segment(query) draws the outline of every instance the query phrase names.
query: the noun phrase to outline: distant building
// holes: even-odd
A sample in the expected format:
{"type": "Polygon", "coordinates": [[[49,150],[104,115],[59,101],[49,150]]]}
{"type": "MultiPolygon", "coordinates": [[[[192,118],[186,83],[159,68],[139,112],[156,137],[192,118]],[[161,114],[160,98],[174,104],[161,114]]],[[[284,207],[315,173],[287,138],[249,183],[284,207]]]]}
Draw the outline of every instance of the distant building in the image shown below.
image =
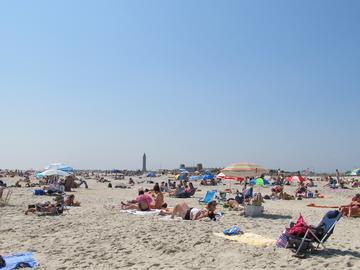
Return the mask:
{"type": "Polygon", "coordinates": [[[147,171],[146,166],[146,156],[145,152],[143,156],[142,171],[145,172],[147,171]]]}
{"type": "Polygon", "coordinates": [[[187,166],[184,164],[180,164],[180,169],[184,169],[191,173],[193,173],[197,171],[203,171],[203,167],[202,163],[199,163],[195,166],[187,166]]]}

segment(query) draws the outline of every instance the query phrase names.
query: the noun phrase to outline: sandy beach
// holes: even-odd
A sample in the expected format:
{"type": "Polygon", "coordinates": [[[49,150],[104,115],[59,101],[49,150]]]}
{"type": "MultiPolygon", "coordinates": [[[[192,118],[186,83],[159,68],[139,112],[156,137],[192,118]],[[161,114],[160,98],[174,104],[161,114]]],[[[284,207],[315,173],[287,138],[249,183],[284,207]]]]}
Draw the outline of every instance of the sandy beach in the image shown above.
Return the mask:
{"type": "MultiPolygon", "coordinates": [[[[336,227],[335,231],[326,244],[327,249],[304,259],[295,258],[290,250],[280,249],[273,247],[257,247],[227,240],[214,235],[234,225],[239,226],[243,232],[253,233],[275,240],[288,224],[290,220],[295,220],[301,212],[308,223],[316,225],[321,219],[328,209],[312,208],[305,206],[310,203],[325,205],[337,205],[348,204],[355,191],[334,192],[326,188],[317,187],[319,191],[325,195],[325,199],[305,199],[301,201],[265,201],[265,216],[255,218],[240,216],[239,212],[227,210],[219,206],[217,210],[225,213],[224,217],[215,222],[205,221],[185,221],[171,220],[158,216],[142,217],[120,212],[117,208],[107,210],[104,206],[117,205],[136,196],[138,187],[151,188],[153,184],[140,183],[129,189],[109,189],[106,183],[99,183],[92,179],[88,181],[89,189],[79,188],[72,193],[81,201],[81,207],[72,208],[62,216],[41,216],[24,214],[28,204],[49,200],[47,196],[33,196],[30,188],[15,188],[9,206],[0,208],[0,254],[8,254],[27,251],[33,252],[35,258],[39,263],[39,269],[245,269],[360,269],[360,232],[359,219],[349,218],[342,218],[336,227]]],[[[164,198],[171,207],[178,202],[185,202],[194,207],[199,207],[198,199],[202,197],[207,190],[215,188],[200,186],[201,191],[197,192],[194,198],[186,199],[164,198]]],[[[256,187],[264,194],[270,193],[270,189],[265,187],[256,187]]],[[[157,182],[165,181],[168,179],[164,176],[152,179],[157,182]]],[[[127,177],[125,180],[112,180],[113,184],[129,182],[127,177]]],[[[14,183],[17,179],[3,178],[8,184],[14,183]]],[[[218,190],[224,190],[229,185],[221,185],[214,187],[218,190]]],[[[286,187],[287,192],[293,191],[294,187],[286,187]]],[[[321,181],[320,186],[325,185],[321,181]]],[[[138,177],[133,180],[139,181],[138,177]]]]}

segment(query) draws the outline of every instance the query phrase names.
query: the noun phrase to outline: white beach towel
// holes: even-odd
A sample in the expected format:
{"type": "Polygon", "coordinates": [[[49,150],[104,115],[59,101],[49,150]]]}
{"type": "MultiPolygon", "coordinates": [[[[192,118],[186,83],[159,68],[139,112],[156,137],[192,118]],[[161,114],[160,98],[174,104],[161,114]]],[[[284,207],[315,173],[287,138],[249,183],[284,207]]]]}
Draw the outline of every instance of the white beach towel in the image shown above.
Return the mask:
{"type": "Polygon", "coordinates": [[[129,210],[123,210],[119,212],[124,213],[126,213],[134,215],[143,216],[154,216],[159,215],[160,211],[160,210],[143,211],[129,210]]]}

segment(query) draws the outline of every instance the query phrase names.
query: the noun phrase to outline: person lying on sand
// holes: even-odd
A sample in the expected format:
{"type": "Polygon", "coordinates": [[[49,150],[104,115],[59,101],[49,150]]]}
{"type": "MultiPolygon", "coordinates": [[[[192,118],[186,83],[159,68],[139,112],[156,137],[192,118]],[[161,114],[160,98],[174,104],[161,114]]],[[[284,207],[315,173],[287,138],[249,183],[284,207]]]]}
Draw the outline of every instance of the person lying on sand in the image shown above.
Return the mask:
{"type": "Polygon", "coordinates": [[[61,196],[56,196],[54,199],[54,203],[52,203],[49,201],[47,201],[42,203],[38,203],[33,205],[28,205],[28,210],[25,211],[25,215],[28,215],[28,213],[34,213],[38,212],[45,213],[53,213],[55,212],[57,208],[62,209],[64,204],[63,203],[63,197],[61,196]]]}
{"type": "Polygon", "coordinates": [[[124,210],[131,210],[146,211],[150,211],[151,207],[152,203],[153,205],[153,200],[151,196],[145,192],[142,188],[140,188],[138,194],[138,196],[133,200],[126,202],[128,203],[121,202],[122,206],[120,207],[124,210]]]}
{"type": "Polygon", "coordinates": [[[318,198],[324,198],[325,196],[321,194],[320,194],[318,190],[315,190],[315,197],[318,198]]]}
{"type": "Polygon", "coordinates": [[[356,194],[354,198],[353,196],[351,203],[349,205],[341,206],[339,209],[341,213],[345,216],[349,217],[356,216],[360,216],[360,194],[356,194]]]}
{"type": "Polygon", "coordinates": [[[175,217],[179,217],[183,219],[184,220],[194,220],[192,221],[199,220],[205,218],[215,219],[215,212],[217,204],[217,202],[215,201],[211,201],[206,207],[202,209],[189,207],[186,203],[182,203],[178,204],[172,209],[162,210],[160,214],[163,215],[170,215],[173,220],[175,217]]]}

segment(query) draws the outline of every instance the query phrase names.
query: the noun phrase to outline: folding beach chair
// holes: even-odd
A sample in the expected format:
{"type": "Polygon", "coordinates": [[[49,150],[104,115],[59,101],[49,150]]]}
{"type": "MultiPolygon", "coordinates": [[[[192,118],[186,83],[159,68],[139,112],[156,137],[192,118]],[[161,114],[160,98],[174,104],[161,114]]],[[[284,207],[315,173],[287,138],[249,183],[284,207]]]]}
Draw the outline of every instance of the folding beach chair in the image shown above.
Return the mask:
{"type": "Polygon", "coordinates": [[[335,210],[336,211],[330,211],[326,213],[326,214],[317,227],[313,227],[311,226],[306,230],[305,234],[302,238],[289,236],[289,242],[290,248],[292,247],[296,249],[296,255],[298,255],[302,252],[305,252],[309,250],[318,249],[320,245],[325,249],[326,249],[324,244],[327,240],[332,234],[337,223],[343,215],[339,211],[335,210]],[[314,248],[313,243],[317,246],[314,248]]]}
{"type": "Polygon", "coordinates": [[[216,190],[209,190],[211,191],[207,191],[207,192],[203,198],[199,200],[199,203],[203,204],[207,204],[214,200],[216,196],[216,190]]]}
{"type": "Polygon", "coordinates": [[[4,197],[0,199],[0,206],[4,206],[8,205],[13,192],[11,189],[5,189],[4,191],[3,189],[3,193],[2,197],[4,197]]]}

